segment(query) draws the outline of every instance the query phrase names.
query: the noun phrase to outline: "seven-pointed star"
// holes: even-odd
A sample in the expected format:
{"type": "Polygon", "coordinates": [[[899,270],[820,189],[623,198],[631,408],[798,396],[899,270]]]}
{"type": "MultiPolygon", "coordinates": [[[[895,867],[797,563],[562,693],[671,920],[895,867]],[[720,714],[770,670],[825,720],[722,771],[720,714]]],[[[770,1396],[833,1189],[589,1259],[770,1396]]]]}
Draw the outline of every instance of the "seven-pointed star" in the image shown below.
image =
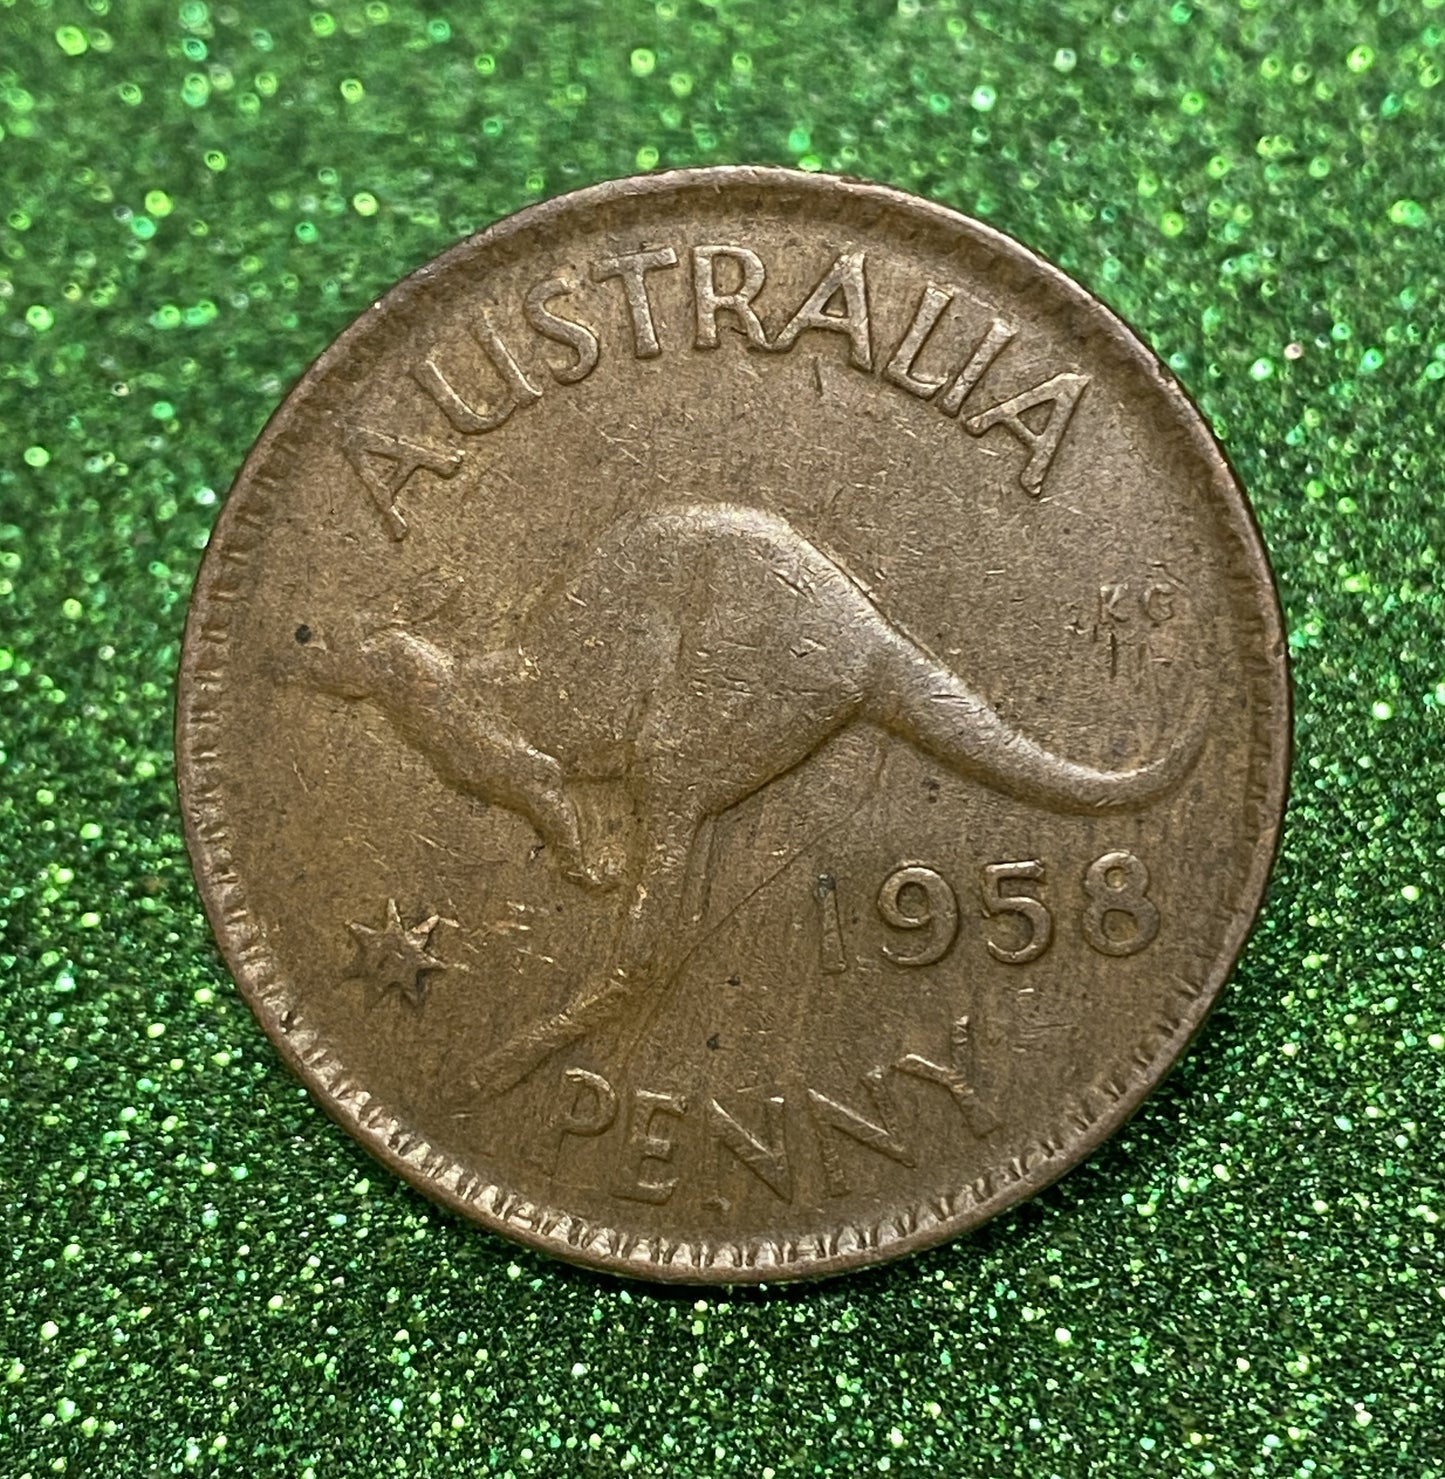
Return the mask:
{"type": "Polygon", "coordinates": [[[396,990],[410,1005],[419,1005],[425,997],[428,973],[447,969],[446,963],[435,958],[429,951],[431,936],[440,924],[454,924],[435,913],[413,925],[403,925],[395,899],[388,899],[384,926],[378,930],[357,922],[348,922],[347,926],[357,946],[357,958],[349,979],[360,979],[371,992],[381,996],[396,990]]]}

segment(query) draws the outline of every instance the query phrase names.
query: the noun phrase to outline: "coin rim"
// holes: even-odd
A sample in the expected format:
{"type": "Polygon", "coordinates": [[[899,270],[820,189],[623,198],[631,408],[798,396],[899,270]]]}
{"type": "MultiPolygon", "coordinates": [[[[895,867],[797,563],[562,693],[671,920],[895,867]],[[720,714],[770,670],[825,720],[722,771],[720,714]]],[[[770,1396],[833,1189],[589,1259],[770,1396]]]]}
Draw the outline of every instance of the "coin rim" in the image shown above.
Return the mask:
{"type": "MultiPolygon", "coordinates": [[[[520,209],[466,238],[399,281],[346,328],[299,378],[271,415],[233,482],[197,572],[189,603],[176,686],[175,713],[176,779],[185,841],[211,931],[243,997],[281,1057],[330,1117],[375,1158],[435,1202],[514,1241],[588,1269],[662,1283],[749,1284],[823,1278],[894,1260],[953,1239],[1030,1198],[1083,1163],[1134,1115],[1174,1068],[1217,1003],[1260,914],[1282,835],[1293,754],[1293,704],[1283,614],[1260,527],[1238,477],[1193,401],[1148,347],[1113,310],[1062,271],[1007,234],[940,204],[863,179],[766,166],[735,165],[680,169],[605,181],[520,209]],[[798,1245],[784,1262],[707,1264],[689,1239],[634,1238],[630,1253],[608,1252],[590,1245],[616,1236],[613,1230],[588,1224],[563,1210],[551,1214],[492,1185],[466,1198],[397,1150],[378,1126],[363,1124],[354,1105],[336,1099],[262,995],[253,967],[234,957],[210,846],[198,834],[198,764],[187,742],[193,681],[202,649],[200,627],[240,503],[233,495],[253,478],[304,403],[375,326],[376,315],[395,311],[454,265],[522,231],[626,197],[675,196],[708,188],[770,188],[834,198],[840,193],[967,237],[1044,277],[1059,297],[1087,313],[1174,414],[1170,426],[1186,432],[1234,509],[1265,632],[1273,752],[1255,761],[1267,784],[1258,811],[1265,818],[1239,896],[1253,905],[1239,910],[1198,994],[1161,1056],[1103,1114],[1054,1156],[955,1215],[881,1241],[869,1237],[917,1210],[918,1204],[881,1215],[872,1230],[852,1223],[856,1247],[814,1256],[798,1245]],[[592,1238],[581,1246],[556,1231],[580,1224],[592,1238]],[[553,1217],[547,1231],[517,1222],[516,1217],[553,1217]],[[487,1192],[497,1193],[495,1208],[479,1204],[487,1192]]],[[[756,1236],[721,1244],[740,1253],[776,1241],[756,1236]]],[[[464,1162],[439,1149],[449,1168],[466,1172],[464,1162]]]]}

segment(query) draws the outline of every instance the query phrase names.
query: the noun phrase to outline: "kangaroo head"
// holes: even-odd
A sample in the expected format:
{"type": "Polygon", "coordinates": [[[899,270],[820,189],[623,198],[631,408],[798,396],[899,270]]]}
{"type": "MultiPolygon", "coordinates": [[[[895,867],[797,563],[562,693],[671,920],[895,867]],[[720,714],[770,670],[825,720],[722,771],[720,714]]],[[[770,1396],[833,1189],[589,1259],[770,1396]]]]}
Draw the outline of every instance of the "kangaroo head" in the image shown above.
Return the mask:
{"type": "Polygon", "coordinates": [[[297,627],[291,674],[321,692],[374,705],[409,744],[425,755],[441,778],[462,793],[518,813],[534,827],[561,872],[586,887],[607,888],[617,880],[610,872],[592,867],[584,857],[577,814],[559,763],[512,722],[499,704],[493,669],[498,666],[497,653],[459,659],[394,620],[379,625],[347,616],[320,627],[297,627]]]}
{"type": "Polygon", "coordinates": [[[386,628],[370,630],[354,617],[329,621],[323,626],[302,622],[294,630],[294,647],[282,664],[281,675],[337,697],[352,699],[371,699],[378,691],[384,676],[384,664],[378,660],[385,643],[386,628]]]}

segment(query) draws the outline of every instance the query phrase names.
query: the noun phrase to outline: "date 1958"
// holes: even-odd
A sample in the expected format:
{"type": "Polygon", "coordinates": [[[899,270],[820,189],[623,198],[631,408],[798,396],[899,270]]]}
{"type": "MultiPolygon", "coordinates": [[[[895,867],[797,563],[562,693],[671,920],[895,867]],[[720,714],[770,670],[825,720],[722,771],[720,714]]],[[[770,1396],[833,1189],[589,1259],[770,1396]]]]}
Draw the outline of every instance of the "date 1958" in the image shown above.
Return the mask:
{"type": "MultiPolygon", "coordinates": [[[[959,893],[937,869],[921,863],[904,863],[883,879],[876,896],[876,910],[889,933],[878,947],[885,958],[899,967],[923,967],[941,960],[953,947],[960,929],[959,893]]],[[[1127,850],[1107,851],[1088,865],[1083,876],[1083,905],[1078,922],[1085,942],[1097,953],[1114,957],[1132,956],[1149,946],[1159,934],[1161,914],[1149,895],[1150,872],[1142,860],[1127,850]]],[[[1055,916],[1045,896],[1046,868],[1041,860],[1031,859],[982,864],[979,870],[979,900],[982,917],[996,923],[983,935],[987,951],[997,961],[1020,966],[1039,959],[1048,949],[1055,934],[1055,916]]],[[[820,966],[825,973],[836,974],[847,969],[848,960],[839,913],[836,878],[823,872],[813,888],[820,921],[820,966]]]]}

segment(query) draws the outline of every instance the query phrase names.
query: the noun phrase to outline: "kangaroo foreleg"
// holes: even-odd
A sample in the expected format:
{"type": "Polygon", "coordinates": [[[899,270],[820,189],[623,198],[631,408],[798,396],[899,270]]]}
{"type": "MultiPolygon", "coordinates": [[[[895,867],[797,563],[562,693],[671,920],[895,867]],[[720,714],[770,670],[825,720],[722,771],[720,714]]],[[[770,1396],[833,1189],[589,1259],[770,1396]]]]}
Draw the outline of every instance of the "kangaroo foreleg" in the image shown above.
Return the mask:
{"type": "Polygon", "coordinates": [[[530,743],[491,703],[485,662],[462,662],[429,641],[398,627],[384,626],[368,633],[356,619],[305,645],[296,666],[317,689],[351,699],[368,701],[386,717],[399,736],[427,759],[440,778],[457,791],[515,811],[533,824],[560,872],[589,888],[609,888],[614,880],[593,867],[585,856],[576,809],[559,761],[530,743]]]}

